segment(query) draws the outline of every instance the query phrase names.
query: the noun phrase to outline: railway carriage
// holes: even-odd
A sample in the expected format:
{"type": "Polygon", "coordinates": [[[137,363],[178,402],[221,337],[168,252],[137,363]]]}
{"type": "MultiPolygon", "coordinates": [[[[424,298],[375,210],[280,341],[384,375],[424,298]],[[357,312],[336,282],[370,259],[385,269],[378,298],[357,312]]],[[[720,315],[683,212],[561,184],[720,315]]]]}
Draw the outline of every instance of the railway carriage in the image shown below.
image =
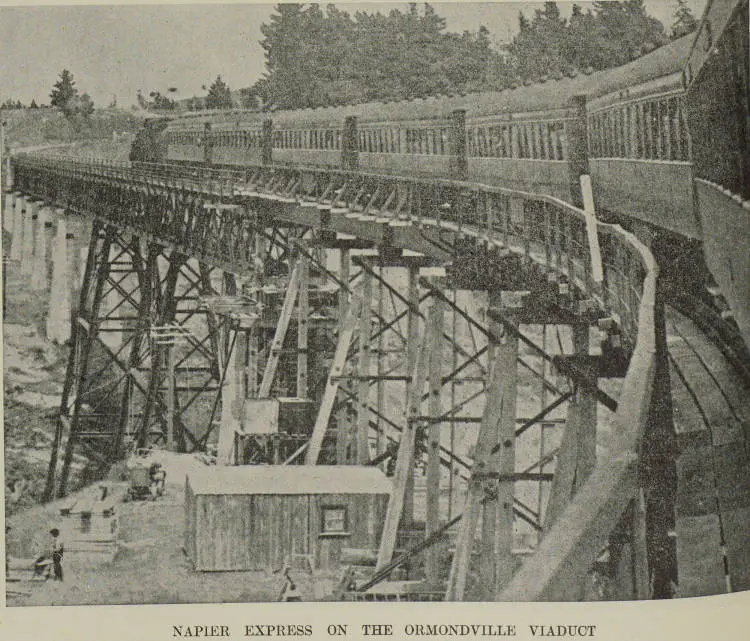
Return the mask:
{"type": "Polygon", "coordinates": [[[241,111],[197,113],[175,118],[168,124],[166,161],[231,167],[273,164],[336,167],[370,172],[460,179],[544,193],[581,205],[578,178],[583,173],[591,173],[598,206],[622,215],[646,217],[645,222],[694,237],[699,233],[689,196],[690,170],[690,145],[683,105],[684,87],[682,70],[690,49],[691,36],[687,36],[617,69],[548,80],[501,91],[455,96],[267,113],[241,111]]]}
{"type": "MultiPolygon", "coordinates": [[[[638,229],[664,230],[671,252],[700,257],[701,242],[718,257],[709,260],[709,269],[739,316],[739,324],[750,337],[750,311],[744,311],[748,265],[746,247],[725,257],[721,239],[730,236],[750,241],[747,218],[750,173],[747,0],[710,0],[697,33],[689,34],[618,68],[531,83],[497,92],[269,113],[242,111],[195,113],[171,119],[164,135],[167,142],[161,161],[203,166],[236,167],[285,165],[318,166],[392,175],[446,178],[496,185],[551,195],[581,207],[580,175],[590,174],[597,212],[638,229]]],[[[137,137],[131,160],[154,161],[154,150],[164,149],[164,144],[145,144],[137,137]]],[[[147,122],[144,138],[159,136],[159,127],[147,122]]]]}
{"type": "Polygon", "coordinates": [[[601,88],[587,103],[588,163],[598,207],[695,239],[700,237],[692,196],[691,142],[687,126],[683,69],[693,37],[686,36],[653,52],[648,65],[641,65],[637,60],[607,73],[606,79],[591,78],[601,88]]]}

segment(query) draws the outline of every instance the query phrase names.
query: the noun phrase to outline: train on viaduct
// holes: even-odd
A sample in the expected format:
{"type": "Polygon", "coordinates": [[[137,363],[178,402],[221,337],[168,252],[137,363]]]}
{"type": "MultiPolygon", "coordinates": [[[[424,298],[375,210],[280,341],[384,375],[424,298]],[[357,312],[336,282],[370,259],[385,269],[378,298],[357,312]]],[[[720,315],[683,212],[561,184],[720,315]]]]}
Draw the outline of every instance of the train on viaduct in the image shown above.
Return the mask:
{"type": "Polygon", "coordinates": [[[221,111],[150,119],[134,141],[129,163],[75,161],[32,154],[11,157],[13,192],[6,202],[6,228],[14,235],[11,253],[31,275],[40,220],[55,218],[58,247],[64,247],[68,216],[89,220],[88,245],[71,312],[64,249],[53,254],[49,331],[72,345],[47,480],[47,499],[67,494],[73,458],[83,453],[106,469],[132,446],[216,453],[216,463],[186,484],[186,550],[200,569],[238,569],[296,552],[313,566],[366,565],[362,574],[348,576],[339,595],[362,600],[581,600],[592,573],[607,580],[608,599],[663,598],[750,589],[750,464],[746,449],[748,426],[740,410],[750,371],[750,128],[747,0],[710,0],[697,31],[615,69],[544,78],[495,92],[290,111],[221,111]],[[720,374],[697,345],[696,330],[730,364],[720,374]],[[538,411],[529,407],[524,376],[540,386],[538,411]],[[247,516],[260,505],[278,516],[260,525],[247,516]],[[263,549],[248,549],[249,532],[263,531],[263,549]],[[542,449],[531,457],[526,439],[534,434],[542,449]],[[296,478],[297,490],[273,485],[280,478],[296,478]],[[560,438],[545,450],[550,425],[560,438]],[[307,521],[290,516],[302,504],[307,521]],[[397,286],[387,270],[401,270],[397,286]]]}

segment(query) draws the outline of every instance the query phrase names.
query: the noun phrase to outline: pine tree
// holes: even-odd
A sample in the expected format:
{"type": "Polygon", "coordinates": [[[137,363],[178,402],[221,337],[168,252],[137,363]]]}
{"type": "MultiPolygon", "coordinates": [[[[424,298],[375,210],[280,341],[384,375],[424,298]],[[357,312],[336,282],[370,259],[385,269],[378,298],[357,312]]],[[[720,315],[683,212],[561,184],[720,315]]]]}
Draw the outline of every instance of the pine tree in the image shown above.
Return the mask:
{"type": "Polygon", "coordinates": [[[60,75],[60,79],[56,82],[50,95],[50,102],[51,106],[58,107],[68,117],[72,115],[75,111],[75,102],[78,97],[78,93],[73,76],[67,69],[63,69],[60,75]]]}
{"type": "Polygon", "coordinates": [[[206,107],[209,109],[231,109],[233,105],[230,88],[228,86],[222,79],[221,75],[218,75],[216,79],[209,89],[206,99],[206,107]]]}
{"type": "Polygon", "coordinates": [[[674,15],[675,19],[671,29],[671,38],[675,40],[696,30],[698,26],[698,22],[690,9],[687,5],[687,0],[677,0],[677,8],[674,15]]]}
{"type": "Polygon", "coordinates": [[[39,107],[33,98],[29,106],[30,109],[36,109],[39,107]]]}
{"type": "Polygon", "coordinates": [[[563,59],[563,45],[566,33],[566,21],[561,18],[559,9],[555,2],[545,2],[543,10],[537,9],[531,22],[521,15],[519,19],[520,31],[511,45],[511,52],[514,56],[518,66],[518,73],[523,78],[536,79],[540,77],[560,72],[565,65],[563,59]]]}

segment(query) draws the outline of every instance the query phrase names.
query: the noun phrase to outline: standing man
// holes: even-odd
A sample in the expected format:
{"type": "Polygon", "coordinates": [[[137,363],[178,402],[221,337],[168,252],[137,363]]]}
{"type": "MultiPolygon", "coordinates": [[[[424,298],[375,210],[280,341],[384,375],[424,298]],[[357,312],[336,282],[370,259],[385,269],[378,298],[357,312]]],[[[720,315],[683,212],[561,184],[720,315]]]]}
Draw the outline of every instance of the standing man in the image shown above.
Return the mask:
{"type": "Polygon", "coordinates": [[[51,548],[54,573],[54,579],[63,582],[63,572],[61,564],[64,552],[64,545],[58,529],[53,527],[50,531],[52,537],[51,548]]]}

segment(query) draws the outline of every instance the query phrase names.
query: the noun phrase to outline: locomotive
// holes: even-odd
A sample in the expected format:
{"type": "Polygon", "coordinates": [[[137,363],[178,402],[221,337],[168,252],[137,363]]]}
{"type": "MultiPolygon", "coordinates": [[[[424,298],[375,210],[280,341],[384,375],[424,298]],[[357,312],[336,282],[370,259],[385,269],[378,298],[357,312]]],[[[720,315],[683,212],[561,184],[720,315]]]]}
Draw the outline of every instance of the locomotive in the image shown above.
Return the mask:
{"type": "MultiPolygon", "coordinates": [[[[130,160],[231,168],[283,165],[325,167],[395,175],[443,178],[495,185],[554,196],[581,207],[580,174],[590,174],[598,214],[631,228],[657,232],[700,256],[702,246],[723,245],[726,238],[714,234],[713,216],[717,207],[740,209],[726,216],[735,222],[728,236],[750,242],[747,220],[748,175],[750,171],[747,48],[747,0],[710,0],[697,33],[689,34],[617,68],[543,79],[504,90],[464,95],[275,112],[230,111],[198,112],[150,124],[148,157],[134,151],[130,160]],[[706,180],[721,190],[730,189],[733,202],[715,204],[711,194],[700,196],[706,180]]],[[[746,277],[750,269],[747,249],[735,243],[733,254],[709,263],[709,269],[732,305],[746,340],[750,343],[750,308],[746,277]]]]}

